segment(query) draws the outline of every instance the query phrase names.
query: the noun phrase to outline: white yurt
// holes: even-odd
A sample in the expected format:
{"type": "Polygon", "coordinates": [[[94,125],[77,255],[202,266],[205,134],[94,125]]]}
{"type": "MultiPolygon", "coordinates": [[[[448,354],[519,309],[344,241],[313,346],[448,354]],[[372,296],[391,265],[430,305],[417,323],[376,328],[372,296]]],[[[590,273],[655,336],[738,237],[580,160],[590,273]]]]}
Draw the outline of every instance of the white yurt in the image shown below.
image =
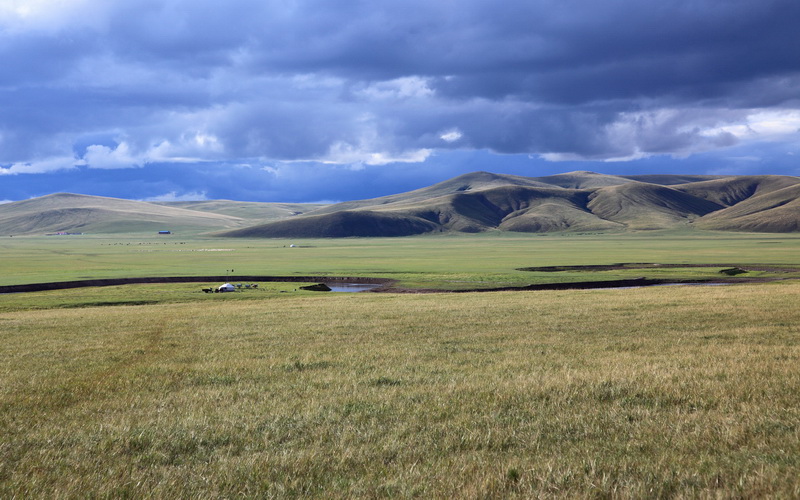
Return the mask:
{"type": "Polygon", "coordinates": [[[229,282],[218,287],[218,292],[231,292],[235,291],[235,289],[234,285],[230,284],[229,282]]]}

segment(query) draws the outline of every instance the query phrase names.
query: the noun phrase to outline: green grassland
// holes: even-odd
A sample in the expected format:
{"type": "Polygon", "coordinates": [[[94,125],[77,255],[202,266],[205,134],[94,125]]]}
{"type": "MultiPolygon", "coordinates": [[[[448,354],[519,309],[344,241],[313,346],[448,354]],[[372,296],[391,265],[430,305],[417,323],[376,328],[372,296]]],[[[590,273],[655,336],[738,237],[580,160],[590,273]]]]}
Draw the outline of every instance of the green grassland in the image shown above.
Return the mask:
{"type": "MultiPolygon", "coordinates": [[[[366,276],[397,278],[409,285],[438,287],[481,286],[523,285],[536,282],[587,279],[587,273],[540,274],[515,270],[519,268],[538,266],[610,264],[625,262],[646,262],[670,264],[764,264],[800,265],[800,234],[777,234],[652,231],[639,233],[536,235],[512,233],[492,233],[472,235],[424,236],[401,238],[361,238],[301,240],[229,239],[180,235],[156,236],[149,234],[123,236],[65,236],[6,238],[0,240],[0,284],[6,285],[67,280],[140,276],[184,276],[225,275],[231,268],[237,275],[366,276]]],[[[597,278],[644,276],[657,271],[622,271],[597,278]]],[[[694,276],[701,270],[687,271],[694,276]]]]}
{"type": "MultiPolygon", "coordinates": [[[[725,286],[449,294],[335,294],[298,291],[298,283],[259,283],[259,289],[208,295],[199,289],[218,283],[149,284],[0,295],[0,498],[157,498],[308,497],[525,498],[696,497],[731,498],[800,497],[800,280],[725,286]]],[[[17,237],[0,240],[0,284],[139,276],[247,275],[371,276],[397,278],[404,286],[462,288],[638,276],[699,278],[718,276],[719,266],[554,272],[516,271],[522,267],[591,265],[629,262],[800,266],[800,235],[674,232],[558,235],[494,234],[327,240],[241,240],[175,235],[17,237]]],[[[798,273],[766,270],[747,274],[754,277],[796,277],[798,273]]]]}

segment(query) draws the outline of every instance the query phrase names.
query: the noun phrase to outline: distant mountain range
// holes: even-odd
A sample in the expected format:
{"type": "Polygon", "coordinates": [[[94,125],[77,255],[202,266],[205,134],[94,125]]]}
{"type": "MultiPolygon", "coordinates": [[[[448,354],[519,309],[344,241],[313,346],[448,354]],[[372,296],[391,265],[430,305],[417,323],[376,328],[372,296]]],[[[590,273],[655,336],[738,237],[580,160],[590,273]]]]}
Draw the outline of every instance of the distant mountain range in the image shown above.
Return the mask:
{"type": "Polygon", "coordinates": [[[616,176],[585,172],[575,172],[543,177],[526,177],[477,172],[457,177],[425,188],[384,197],[326,205],[316,205],[219,201],[152,203],[68,194],[56,194],[34,199],[0,205],[0,234],[30,234],[60,231],[71,232],[113,233],[170,230],[204,231],[227,237],[295,238],[406,236],[426,233],[504,231],[531,232],[652,230],[686,226],[712,230],[786,233],[800,231],[800,178],[788,176],[713,176],[667,175],[616,176]]]}

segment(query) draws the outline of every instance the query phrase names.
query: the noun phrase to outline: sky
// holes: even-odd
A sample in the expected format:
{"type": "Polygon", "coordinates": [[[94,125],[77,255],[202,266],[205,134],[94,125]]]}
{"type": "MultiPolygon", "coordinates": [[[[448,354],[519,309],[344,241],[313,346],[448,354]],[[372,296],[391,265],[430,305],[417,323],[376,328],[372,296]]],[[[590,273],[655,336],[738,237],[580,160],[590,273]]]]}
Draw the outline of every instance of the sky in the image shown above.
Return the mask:
{"type": "Polygon", "coordinates": [[[578,170],[620,175],[655,173],[800,175],[800,4],[793,0],[351,0],[0,0],[0,202],[22,200],[59,191],[132,199],[168,201],[214,199],[285,202],[329,202],[376,197],[423,187],[461,174],[479,170],[535,177],[578,170]]]}

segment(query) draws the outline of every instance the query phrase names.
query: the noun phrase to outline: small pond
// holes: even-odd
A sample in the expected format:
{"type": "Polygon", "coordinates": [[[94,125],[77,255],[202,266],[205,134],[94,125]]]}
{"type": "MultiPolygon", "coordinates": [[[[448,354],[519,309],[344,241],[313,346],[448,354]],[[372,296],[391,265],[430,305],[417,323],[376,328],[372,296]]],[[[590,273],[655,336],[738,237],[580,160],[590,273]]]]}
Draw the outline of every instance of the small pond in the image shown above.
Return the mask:
{"type": "Polygon", "coordinates": [[[330,288],[332,292],[361,292],[373,289],[382,285],[380,284],[370,284],[348,283],[325,283],[330,288]]]}

